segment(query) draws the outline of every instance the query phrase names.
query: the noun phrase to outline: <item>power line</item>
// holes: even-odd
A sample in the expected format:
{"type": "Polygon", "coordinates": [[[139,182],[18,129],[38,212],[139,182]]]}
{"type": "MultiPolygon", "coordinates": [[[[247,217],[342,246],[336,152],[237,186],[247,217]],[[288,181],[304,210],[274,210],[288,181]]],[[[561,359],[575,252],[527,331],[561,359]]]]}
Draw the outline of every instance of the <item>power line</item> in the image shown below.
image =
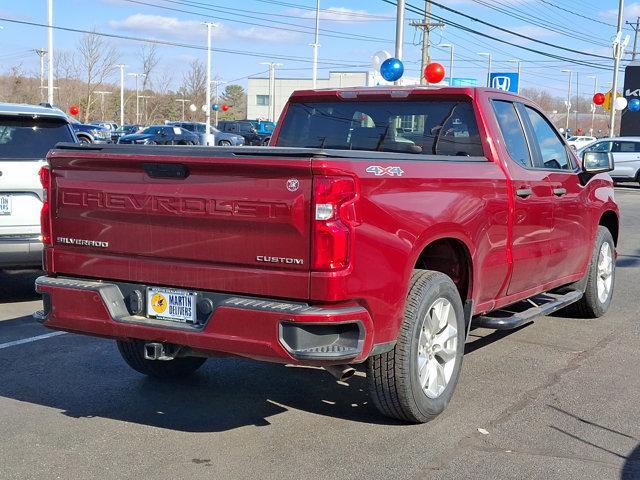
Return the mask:
{"type": "Polygon", "coordinates": [[[616,28],[616,25],[595,19],[595,18],[580,14],[572,10],[567,9],[547,0],[537,0],[541,3],[545,4],[562,11],[581,18],[597,23],[605,25],[611,27],[616,28]]]}

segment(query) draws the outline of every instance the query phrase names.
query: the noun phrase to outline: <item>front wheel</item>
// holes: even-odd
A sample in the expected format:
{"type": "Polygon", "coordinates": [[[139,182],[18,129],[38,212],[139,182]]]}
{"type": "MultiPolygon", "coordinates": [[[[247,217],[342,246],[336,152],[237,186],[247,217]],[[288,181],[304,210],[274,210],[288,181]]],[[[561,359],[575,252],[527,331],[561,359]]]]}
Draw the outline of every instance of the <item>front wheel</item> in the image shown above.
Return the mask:
{"type": "Polygon", "coordinates": [[[424,270],[415,270],[412,277],[403,320],[397,342],[392,351],[368,358],[367,375],[370,394],[375,405],[382,414],[394,418],[416,423],[423,423],[432,420],[444,410],[452,397],[459,375],[462,363],[465,339],[465,325],[462,301],[454,283],[443,273],[424,270]]]}
{"type": "Polygon", "coordinates": [[[615,281],[615,245],[610,231],[605,227],[599,226],[597,232],[593,253],[587,272],[586,285],[583,297],[576,303],[568,307],[568,311],[584,318],[598,318],[605,314],[609,308],[612,298],[615,281]]]}
{"type": "Polygon", "coordinates": [[[144,358],[144,342],[140,340],[133,340],[131,341],[117,341],[118,349],[122,357],[129,366],[140,373],[145,375],[163,379],[174,378],[182,378],[190,375],[203,365],[207,359],[199,357],[181,357],[166,361],[162,360],[148,360],[144,358]]]}
{"type": "Polygon", "coordinates": [[[231,143],[227,140],[222,140],[217,144],[220,146],[226,147],[231,146],[231,143]]]}

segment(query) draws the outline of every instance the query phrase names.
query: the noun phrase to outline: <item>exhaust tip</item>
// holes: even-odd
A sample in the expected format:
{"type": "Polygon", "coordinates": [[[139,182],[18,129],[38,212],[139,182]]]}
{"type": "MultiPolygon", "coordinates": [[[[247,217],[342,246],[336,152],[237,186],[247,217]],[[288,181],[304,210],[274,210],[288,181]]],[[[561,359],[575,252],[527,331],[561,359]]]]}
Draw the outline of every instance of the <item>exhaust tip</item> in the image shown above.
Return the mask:
{"type": "Polygon", "coordinates": [[[325,366],[324,369],[333,376],[336,380],[340,381],[344,381],[352,377],[356,372],[354,368],[349,365],[332,365],[330,366],[325,366]]]}

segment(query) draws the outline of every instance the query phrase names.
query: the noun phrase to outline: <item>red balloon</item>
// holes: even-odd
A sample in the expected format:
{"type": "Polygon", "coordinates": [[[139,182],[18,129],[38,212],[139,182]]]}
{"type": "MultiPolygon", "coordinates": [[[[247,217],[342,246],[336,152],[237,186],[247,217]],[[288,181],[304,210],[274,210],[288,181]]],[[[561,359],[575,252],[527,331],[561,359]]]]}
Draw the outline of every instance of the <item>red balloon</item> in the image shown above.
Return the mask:
{"type": "Polygon", "coordinates": [[[603,105],[605,102],[605,95],[601,93],[596,93],[593,97],[593,103],[597,105],[603,105]]]}
{"type": "Polygon", "coordinates": [[[229,110],[230,107],[226,104],[223,104],[221,107],[224,112],[225,110],[225,112],[229,110]]]}
{"type": "Polygon", "coordinates": [[[78,115],[79,111],[79,107],[76,105],[72,105],[69,110],[70,114],[76,116],[74,115],[78,115]]]}
{"type": "Polygon", "coordinates": [[[582,134],[583,133],[583,129],[582,128],[578,128],[577,131],[578,134],[582,134]]]}
{"type": "Polygon", "coordinates": [[[428,83],[439,83],[444,79],[445,75],[445,69],[441,64],[437,63],[431,63],[424,69],[424,76],[428,83]]]}

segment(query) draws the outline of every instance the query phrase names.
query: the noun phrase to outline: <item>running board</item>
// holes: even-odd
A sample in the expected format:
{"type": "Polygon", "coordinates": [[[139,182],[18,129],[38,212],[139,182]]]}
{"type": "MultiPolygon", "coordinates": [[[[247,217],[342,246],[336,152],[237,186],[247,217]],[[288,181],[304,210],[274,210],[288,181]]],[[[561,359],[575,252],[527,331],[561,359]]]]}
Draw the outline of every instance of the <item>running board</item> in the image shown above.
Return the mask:
{"type": "Polygon", "coordinates": [[[474,318],[472,321],[473,326],[477,327],[501,330],[511,330],[531,321],[535,318],[541,316],[548,315],[577,301],[584,295],[582,291],[571,290],[563,294],[557,293],[546,293],[538,295],[496,311],[491,312],[487,315],[482,315],[474,318]]]}

